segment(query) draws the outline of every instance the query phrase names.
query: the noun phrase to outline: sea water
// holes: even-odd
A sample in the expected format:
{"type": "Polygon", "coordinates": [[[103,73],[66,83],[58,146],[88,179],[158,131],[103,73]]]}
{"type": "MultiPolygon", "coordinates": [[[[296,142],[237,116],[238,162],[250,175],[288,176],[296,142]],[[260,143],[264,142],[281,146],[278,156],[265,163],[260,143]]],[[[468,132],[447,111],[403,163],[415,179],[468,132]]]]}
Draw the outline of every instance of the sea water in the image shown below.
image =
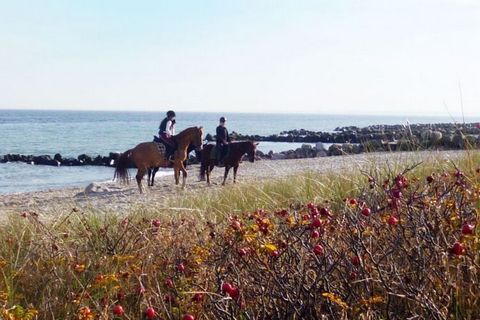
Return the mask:
{"type": "MultiPolygon", "coordinates": [[[[81,154],[98,155],[106,155],[110,152],[122,152],[133,147],[140,142],[149,141],[157,134],[159,125],[166,111],[152,112],[114,112],[92,111],[42,111],[20,110],[0,110],[0,155],[11,153],[39,155],[60,153],[63,157],[76,157],[81,154]]],[[[377,124],[428,123],[437,123],[459,121],[463,119],[432,117],[351,116],[347,115],[293,114],[215,113],[203,113],[177,112],[177,131],[192,126],[203,126],[206,133],[214,134],[220,116],[226,116],[228,130],[244,134],[270,135],[293,129],[303,129],[317,131],[332,131],[337,127],[354,125],[360,127],[377,124]]],[[[113,175],[113,168],[103,167],[58,167],[36,166],[20,163],[0,164],[0,193],[22,192],[74,186],[85,186],[94,181],[102,181],[111,179],[113,175]]],[[[264,152],[272,151],[277,152],[298,148],[302,143],[289,143],[261,142],[258,148],[264,152]]],[[[474,122],[480,119],[465,119],[474,122]]]]}

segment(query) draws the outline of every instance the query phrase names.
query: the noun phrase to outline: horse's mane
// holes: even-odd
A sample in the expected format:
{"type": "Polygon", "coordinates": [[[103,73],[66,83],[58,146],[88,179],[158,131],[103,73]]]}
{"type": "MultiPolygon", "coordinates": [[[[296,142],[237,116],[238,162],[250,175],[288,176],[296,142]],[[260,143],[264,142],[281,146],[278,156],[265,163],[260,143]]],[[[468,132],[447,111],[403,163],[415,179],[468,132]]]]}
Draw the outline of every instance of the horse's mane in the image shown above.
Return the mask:
{"type": "Polygon", "coordinates": [[[254,145],[254,142],[249,140],[245,140],[243,141],[235,141],[230,143],[229,146],[232,150],[236,150],[241,147],[247,145],[254,145]]]}
{"type": "Polygon", "coordinates": [[[181,139],[186,135],[191,133],[191,131],[198,130],[202,128],[203,127],[190,127],[185,129],[176,135],[172,137],[178,141],[178,139],[181,139]]]}

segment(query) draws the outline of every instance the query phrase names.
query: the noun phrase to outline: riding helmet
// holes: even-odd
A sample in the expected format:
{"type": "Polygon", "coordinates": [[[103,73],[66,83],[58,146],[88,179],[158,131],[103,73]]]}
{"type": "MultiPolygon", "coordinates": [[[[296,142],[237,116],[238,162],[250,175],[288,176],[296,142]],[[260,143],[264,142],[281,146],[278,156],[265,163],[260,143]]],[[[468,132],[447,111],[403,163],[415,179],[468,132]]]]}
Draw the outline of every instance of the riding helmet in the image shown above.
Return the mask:
{"type": "Polygon", "coordinates": [[[222,123],[226,122],[227,119],[226,118],[222,116],[219,121],[222,123]]]}
{"type": "Polygon", "coordinates": [[[171,110],[167,112],[167,117],[171,118],[172,117],[176,117],[176,115],[174,111],[171,110]]]}

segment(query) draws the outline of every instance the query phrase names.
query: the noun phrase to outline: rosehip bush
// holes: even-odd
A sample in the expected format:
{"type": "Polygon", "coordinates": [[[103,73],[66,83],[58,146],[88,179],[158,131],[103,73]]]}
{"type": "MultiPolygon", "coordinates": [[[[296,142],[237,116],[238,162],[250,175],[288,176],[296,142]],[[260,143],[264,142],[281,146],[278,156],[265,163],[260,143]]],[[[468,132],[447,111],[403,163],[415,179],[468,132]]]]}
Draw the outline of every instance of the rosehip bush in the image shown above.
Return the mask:
{"type": "Polygon", "coordinates": [[[55,223],[44,222],[33,212],[21,212],[14,228],[2,228],[0,257],[0,319],[149,319],[443,319],[452,318],[475,319],[480,317],[480,255],[479,221],[480,193],[479,177],[456,169],[449,172],[433,172],[419,178],[408,168],[403,172],[379,176],[369,174],[353,194],[338,196],[345,200],[319,199],[304,204],[293,201],[289,207],[241,213],[236,213],[216,222],[203,222],[195,216],[180,218],[129,216],[125,218],[107,217],[103,222],[76,209],[55,223]]]}

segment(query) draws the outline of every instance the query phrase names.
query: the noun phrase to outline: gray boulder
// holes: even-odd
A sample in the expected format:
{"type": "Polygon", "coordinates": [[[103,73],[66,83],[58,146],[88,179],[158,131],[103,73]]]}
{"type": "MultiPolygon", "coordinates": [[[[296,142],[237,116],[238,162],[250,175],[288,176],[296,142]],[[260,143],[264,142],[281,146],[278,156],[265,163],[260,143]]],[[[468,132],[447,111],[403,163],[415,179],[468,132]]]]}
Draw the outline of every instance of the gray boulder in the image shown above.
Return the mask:
{"type": "Polygon", "coordinates": [[[318,151],[316,152],[321,151],[327,151],[327,150],[322,142],[317,142],[315,145],[315,149],[318,151]]]}
{"type": "Polygon", "coordinates": [[[330,146],[328,150],[328,154],[332,156],[336,156],[343,155],[344,153],[342,149],[341,145],[337,144],[334,144],[330,146]]]}
{"type": "Polygon", "coordinates": [[[91,164],[92,162],[92,160],[91,156],[84,154],[82,154],[77,157],[77,158],[81,163],[86,165],[87,164],[91,164]]]}
{"type": "Polygon", "coordinates": [[[323,150],[317,150],[316,153],[316,157],[324,157],[328,156],[328,152],[327,151],[322,149],[323,150]]]}
{"type": "Polygon", "coordinates": [[[274,160],[281,160],[286,159],[286,155],[281,153],[274,153],[271,155],[271,159],[274,160]]]}

